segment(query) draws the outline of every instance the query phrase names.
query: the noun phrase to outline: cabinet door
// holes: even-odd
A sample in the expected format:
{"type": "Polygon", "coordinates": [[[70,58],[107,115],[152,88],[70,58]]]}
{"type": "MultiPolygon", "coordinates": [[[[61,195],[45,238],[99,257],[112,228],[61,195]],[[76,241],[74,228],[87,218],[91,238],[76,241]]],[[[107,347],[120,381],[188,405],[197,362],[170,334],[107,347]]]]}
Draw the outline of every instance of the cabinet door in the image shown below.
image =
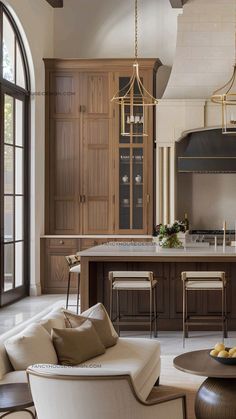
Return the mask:
{"type": "Polygon", "coordinates": [[[83,192],[83,234],[103,234],[112,232],[112,216],[111,212],[112,186],[112,178],[111,174],[112,166],[112,157],[111,138],[112,122],[110,114],[110,110],[109,73],[91,73],[83,75],[83,98],[85,103],[82,116],[83,122],[82,126],[83,144],[82,159],[81,163],[83,168],[82,186],[83,192]]]}
{"type": "MultiPolygon", "coordinates": [[[[75,239],[59,239],[42,239],[41,244],[41,252],[42,290],[43,293],[66,293],[68,280],[68,266],[66,261],[65,256],[76,253],[79,249],[77,243],[79,242],[75,239]]],[[[75,293],[77,290],[77,278],[75,273],[71,278],[71,293],[75,293]]]]}
{"type": "MultiPolygon", "coordinates": [[[[152,160],[153,156],[153,134],[152,119],[153,109],[140,106],[131,107],[126,106],[125,109],[124,121],[121,125],[121,111],[118,106],[116,109],[116,120],[115,133],[116,139],[115,166],[116,176],[115,180],[116,186],[115,209],[116,207],[116,232],[126,234],[143,234],[152,232],[152,184],[153,174],[152,170],[153,164],[152,160]],[[144,125],[149,136],[144,135],[144,125]]],[[[129,76],[119,73],[116,77],[119,90],[124,92],[128,89],[129,76]]],[[[145,71],[141,77],[143,82],[147,88],[148,77],[145,71]]],[[[130,94],[135,96],[137,87],[136,84],[130,94]]]]}
{"type": "Polygon", "coordinates": [[[80,233],[80,210],[81,206],[79,178],[80,171],[79,156],[80,152],[79,139],[79,130],[78,121],[73,119],[54,119],[51,124],[50,143],[50,158],[49,173],[50,185],[49,189],[50,209],[50,231],[56,234],[69,234],[80,233]]]}
{"type": "Polygon", "coordinates": [[[80,108],[80,97],[81,97],[79,81],[78,74],[77,72],[52,72],[50,75],[50,117],[69,118],[79,116],[80,108]]]}

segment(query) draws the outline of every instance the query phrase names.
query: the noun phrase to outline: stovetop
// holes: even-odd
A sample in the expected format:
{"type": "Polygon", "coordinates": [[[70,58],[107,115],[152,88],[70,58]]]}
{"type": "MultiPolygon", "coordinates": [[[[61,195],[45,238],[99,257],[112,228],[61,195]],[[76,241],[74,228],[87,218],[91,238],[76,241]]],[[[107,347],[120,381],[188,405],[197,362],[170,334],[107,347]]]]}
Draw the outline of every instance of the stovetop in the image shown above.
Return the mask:
{"type": "MultiPolygon", "coordinates": [[[[205,235],[223,235],[223,230],[190,230],[189,232],[190,234],[205,235]]],[[[226,230],[226,234],[235,234],[235,230],[226,230]]]]}

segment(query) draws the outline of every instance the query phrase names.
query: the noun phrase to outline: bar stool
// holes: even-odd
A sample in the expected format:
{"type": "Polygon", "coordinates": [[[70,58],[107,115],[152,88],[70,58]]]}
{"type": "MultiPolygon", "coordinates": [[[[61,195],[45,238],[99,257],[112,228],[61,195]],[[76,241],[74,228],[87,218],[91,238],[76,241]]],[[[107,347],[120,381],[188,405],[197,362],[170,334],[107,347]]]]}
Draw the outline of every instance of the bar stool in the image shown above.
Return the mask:
{"type": "Polygon", "coordinates": [[[181,276],[183,283],[183,345],[185,342],[185,338],[188,337],[188,327],[191,325],[221,325],[222,327],[223,339],[227,337],[228,333],[227,322],[227,281],[225,276],[225,272],[205,271],[200,271],[198,272],[195,271],[191,272],[182,272],[181,276]],[[202,316],[196,316],[198,315],[189,316],[188,311],[188,291],[221,291],[221,316],[215,316],[217,315],[209,316],[208,315],[202,316]]]}
{"type": "Polygon", "coordinates": [[[81,269],[80,264],[80,257],[77,255],[68,255],[70,256],[65,256],[65,258],[69,268],[68,279],[67,293],[66,302],[66,308],[67,310],[68,306],[75,306],[77,307],[76,311],[78,315],[79,304],[80,284],[80,273],[81,269]],[[71,279],[71,273],[75,273],[78,275],[77,284],[77,301],[76,305],[69,304],[70,285],[71,279]]]}
{"type": "MultiPolygon", "coordinates": [[[[120,304],[119,299],[120,291],[149,291],[149,321],[139,321],[138,323],[141,325],[149,325],[150,331],[150,337],[152,337],[153,329],[153,322],[154,324],[154,336],[157,337],[157,323],[156,300],[156,292],[157,280],[153,280],[153,272],[133,271],[115,271],[109,272],[110,290],[110,317],[112,320],[113,299],[113,293],[116,292],[116,317],[111,321],[116,325],[118,330],[118,334],[120,334],[120,325],[131,325],[135,324],[134,321],[126,321],[122,320],[120,313],[120,304]]],[[[140,316],[135,316],[136,319],[140,318],[140,316]]],[[[141,317],[147,317],[147,315],[141,317]]],[[[132,316],[126,316],[127,318],[132,316]]]]}

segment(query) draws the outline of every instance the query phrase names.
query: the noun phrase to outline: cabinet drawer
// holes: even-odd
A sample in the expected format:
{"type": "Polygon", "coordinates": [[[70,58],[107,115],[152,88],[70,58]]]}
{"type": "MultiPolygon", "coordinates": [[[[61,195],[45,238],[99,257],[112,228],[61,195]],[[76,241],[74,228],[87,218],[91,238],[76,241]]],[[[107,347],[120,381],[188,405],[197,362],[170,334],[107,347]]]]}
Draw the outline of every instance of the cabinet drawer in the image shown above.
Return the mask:
{"type": "Polygon", "coordinates": [[[73,239],[56,238],[52,239],[48,239],[47,242],[47,247],[52,248],[76,248],[78,247],[78,243],[76,239],[73,239]]]}

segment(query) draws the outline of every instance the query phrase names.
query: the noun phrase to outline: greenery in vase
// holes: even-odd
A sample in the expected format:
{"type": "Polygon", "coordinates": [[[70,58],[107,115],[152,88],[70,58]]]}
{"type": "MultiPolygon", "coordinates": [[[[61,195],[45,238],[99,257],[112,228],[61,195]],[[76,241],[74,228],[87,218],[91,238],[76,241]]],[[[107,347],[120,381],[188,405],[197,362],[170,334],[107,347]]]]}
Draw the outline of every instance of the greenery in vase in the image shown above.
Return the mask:
{"type": "Polygon", "coordinates": [[[161,224],[160,224],[156,226],[155,231],[158,236],[160,246],[164,248],[177,248],[182,247],[182,244],[177,235],[180,232],[185,232],[185,226],[183,221],[176,221],[172,224],[165,225],[161,224]]]}

